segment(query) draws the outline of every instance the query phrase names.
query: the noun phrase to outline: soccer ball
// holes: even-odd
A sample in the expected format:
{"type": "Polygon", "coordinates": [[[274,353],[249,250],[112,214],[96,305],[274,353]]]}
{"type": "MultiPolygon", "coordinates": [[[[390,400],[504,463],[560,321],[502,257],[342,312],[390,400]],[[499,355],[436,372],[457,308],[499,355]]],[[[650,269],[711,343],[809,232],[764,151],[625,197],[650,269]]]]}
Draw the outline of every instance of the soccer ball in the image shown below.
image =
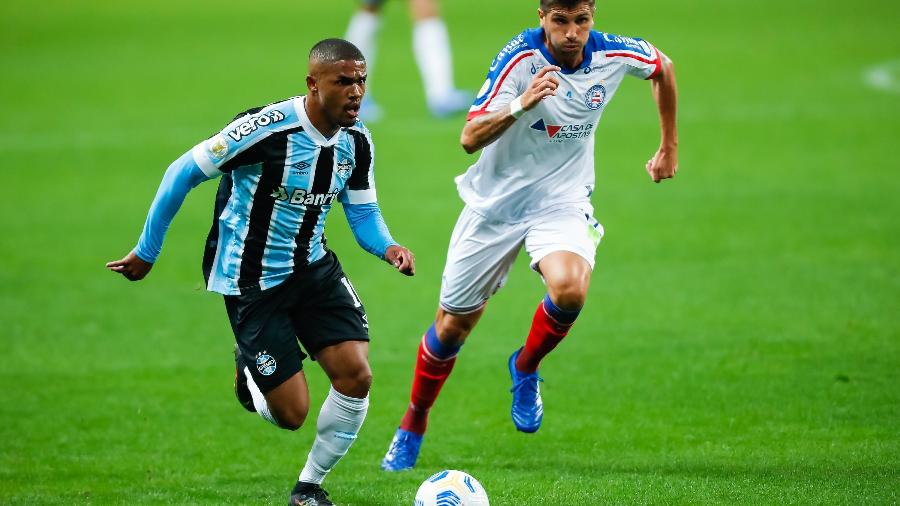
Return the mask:
{"type": "Polygon", "coordinates": [[[465,472],[454,470],[444,470],[433,475],[423,482],[416,493],[414,506],[489,506],[487,493],[477,480],[465,472]]]}

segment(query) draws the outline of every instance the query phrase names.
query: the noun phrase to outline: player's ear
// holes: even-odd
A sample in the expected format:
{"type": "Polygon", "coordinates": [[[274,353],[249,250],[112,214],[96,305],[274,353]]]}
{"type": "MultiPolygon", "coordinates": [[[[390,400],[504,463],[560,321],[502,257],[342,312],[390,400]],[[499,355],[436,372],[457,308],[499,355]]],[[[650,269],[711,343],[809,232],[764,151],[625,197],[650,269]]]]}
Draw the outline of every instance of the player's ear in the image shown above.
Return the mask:
{"type": "Polygon", "coordinates": [[[306,81],[307,87],[310,93],[316,93],[318,92],[318,88],[316,78],[311,75],[307,75],[306,77],[306,81]]]}

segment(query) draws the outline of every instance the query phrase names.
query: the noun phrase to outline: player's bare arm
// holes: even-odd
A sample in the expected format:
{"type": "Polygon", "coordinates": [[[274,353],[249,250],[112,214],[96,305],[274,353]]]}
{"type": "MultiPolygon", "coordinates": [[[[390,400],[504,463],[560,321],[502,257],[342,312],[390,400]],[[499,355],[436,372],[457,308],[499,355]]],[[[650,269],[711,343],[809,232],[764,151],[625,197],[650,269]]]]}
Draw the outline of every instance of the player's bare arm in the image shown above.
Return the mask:
{"type": "Polygon", "coordinates": [[[659,112],[661,136],[660,147],[652,158],[647,162],[646,169],[653,181],[657,183],[665,179],[674,177],[678,169],[677,150],[678,144],[676,123],[677,95],[674,66],[671,60],[663,56],[662,70],[651,79],[652,92],[659,112]]]}
{"type": "Polygon", "coordinates": [[[504,109],[479,116],[467,122],[462,132],[460,141],[465,151],[471,154],[490,144],[506,131],[516,120],[523,111],[531,110],[542,100],[555,95],[559,84],[559,79],[552,73],[561,70],[556,66],[548,65],[540,70],[535,76],[525,92],[504,109]]]}
{"type": "Polygon", "coordinates": [[[413,253],[408,249],[399,245],[393,245],[388,247],[385,253],[385,260],[396,268],[397,268],[399,272],[408,276],[413,276],[415,273],[415,258],[413,253]]]}
{"type": "Polygon", "coordinates": [[[106,265],[111,271],[119,273],[131,281],[138,281],[144,278],[152,268],[153,264],[145,261],[140,258],[132,251],[122,259],[115,261],[108,262],[106,265]]]}

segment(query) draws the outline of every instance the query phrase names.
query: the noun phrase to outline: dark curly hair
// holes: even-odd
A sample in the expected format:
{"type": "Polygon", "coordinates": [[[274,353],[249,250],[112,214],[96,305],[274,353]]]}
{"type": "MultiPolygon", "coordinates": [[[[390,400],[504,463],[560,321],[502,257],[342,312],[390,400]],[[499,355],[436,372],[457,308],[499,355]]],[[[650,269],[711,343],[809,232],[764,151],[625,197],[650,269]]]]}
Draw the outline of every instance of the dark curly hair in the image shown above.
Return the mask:
{"type": "Polygon", "coordinates": [[[591,8],[595,8],[595,0],[540,0],[540,8],[545,11],[552,7],[561,7],[571,9],[583,3],[587,3],[591,8]]]}

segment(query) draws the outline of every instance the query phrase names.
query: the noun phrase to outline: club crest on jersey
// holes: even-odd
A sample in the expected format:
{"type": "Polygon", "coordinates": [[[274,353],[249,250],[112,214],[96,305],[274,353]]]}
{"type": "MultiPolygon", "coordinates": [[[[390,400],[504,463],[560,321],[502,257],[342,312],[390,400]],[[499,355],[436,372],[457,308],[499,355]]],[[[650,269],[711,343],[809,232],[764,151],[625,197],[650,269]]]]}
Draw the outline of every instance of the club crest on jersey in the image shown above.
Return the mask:
{"type": "Polygon", "coordinates": [[[265,114],[250,117],[227,132],[228,136],[232,138],[234,141],[238,141],[256,131],[259,127],[263,127],[283,121],[285,117],[283,113],[277,110],[272,110],[265,114]]]}
{"type": "Polygon", "coordinates": [[[257,355],[256,360],[256,365],[258,370],[261,374],[265,376],[269,376],[273,374],[277,367],[276,361],[271,355],[270,357],[265,350],[257,355]]]}
{"type": "Polygon", "coordinates": [[[537,131],[546,132],[550,142],[563,142],[574,139],[582,139],[590,136],[593,131],[594,123],[580,124],[553,125],[545,123],[544,119],[540,119],[529,127],[537,131]]]}
{"type": "Polygon", "coordinates": [[[348,178],[353,169],[353,162],[349,159],[343,159],[337,163],[337,172],[341,178],[348,178]]]}
{"type": "Polygon", "coordinates": [[[228,154],[229,150],[227,140],[220,134],[218,134],[209,141],[208,146],[208,150],[211,157],[216,161],[221,160],[228,154]]]}
{"type": "Polygon", "coordinates": [[[606,90],[604,86],[598,84],[589,88],[585,95],[585,103],[588,108],[592,110],[596,110],[602,107],[604,104],[606,96],[606,90]]]}

